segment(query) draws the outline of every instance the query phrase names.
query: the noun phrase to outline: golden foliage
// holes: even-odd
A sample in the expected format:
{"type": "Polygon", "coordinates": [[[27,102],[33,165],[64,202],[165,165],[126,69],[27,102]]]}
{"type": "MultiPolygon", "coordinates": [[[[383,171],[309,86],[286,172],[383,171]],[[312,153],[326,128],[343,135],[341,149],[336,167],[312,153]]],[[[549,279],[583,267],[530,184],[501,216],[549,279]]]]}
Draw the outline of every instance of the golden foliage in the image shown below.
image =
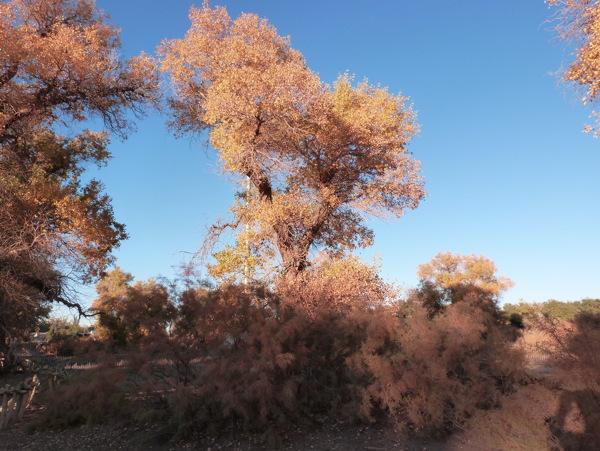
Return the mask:
{"type": "MultiPolygon", "coordinates": [[[[165,41],[158,51],[162,56],[162,70],[170,73],[175,93],[172,103],[174,118],[172,125],[180,133],[210,130],[210,143],[217,149],[224,171],[250,179],[252,189],[246,196],[246,204],[234,207],[234,227],[245,226],[256,232],[252,238],[268,242],[279,254],[284,272],[297,273],[307,268],[309,249],[320,246],[337,253],[371,244],[373,234],[364,224],[363,214],[398,217],[407,209],[415,209],[425,193],[418,162],[409,156],[406,144],[417,131],[413,113],[406,99],[364,82],[355,84],[350,76],[344,74],[331,86],[324,84],[306,65],[303,56],[291,47],[288,39],[280,37],[272,25],[252,14],[244,14],[235,20],[230,19],[224,8],[211,9],[207,5],[190,11],[192,26],[183,39],[165,41]]],[[[219,256],[225,258],[238,258],[227,252],[219,256]]]]}
{"type": "Polygon", "coordinates": [[[513,286],[514,284],[509,278],[496,275],[497,268],[494,262],[483,256],[470,255],[466,256],[449,252],[440,252],[429,262],[425,264],[419,265],[417,272],[420,279],[431,282],[436,286],[446,290],[451,289],[455,289],[460,286],[469,286],[476,287],[490,295],[497,296],[513,286]]]}
{"type": "Polygon", "coordinates": [[[126,116],[129,112],[142,113],[147,103],[154,103],[157,97],[158,75],[154,61],[145,55],[123,62],[119,57],[119,31],[106,22],[106,17],[96,8],[93,0],[7,0],[0,3],[0,192],[0,348],[4,347],[13,335],[24,334],[45,310],[47,301],[54,301],[83,310],[69,295],[68,288],[72,282],[88,282],[97,278],[111,261],[111,252],[126,236],[123,225],[115,221],[109,197],[102,193],[102,185],[96,179],[84,184],[79,180],[88,164],[104,165],[110,156],[107,150],[108,138],[106,132],[75,131],[76,124],[95,116],[101,118],[110,130],[124,137],[132,123],[126,116]],[[53,129],[57,122],[73,132],[70,136],[59,136],[53,129]]]}
{"type": "Polygon", "coordinates": [[[0,348],[8,338],[26,334],[48,307],[47,301],[60,302],[69,306],[75,305],[70,299],[67,289],[70,280],[90,280],[99,275],[111,260],[111,252],[126,235],[123,226],[115,221],[108,196],[102,194],[102,186],[94,179],[84,185],[78,180],[87,164],[103,165],[108,157],[106,134],[87,131],[69,140],[44,129],[22,135],[11,144],[5,144],[0,147],[0,278],[0,348]]]}
{"type": "Polygon", "coordinates": [[[483,256],[453,254],[449,252],[440,252],[428,263],[419,265],[417,272],[420,279],[419,287],[409,291],[408,300],[424,306],[432,317],[444,310],[445,306],[465,301],[476,304],[490,312],[497,318],[501,317],[497,302],[499,297],[502,292],[513,286],[513,282],[509,278],[497,276],[495,263],[483,256]]]}
{"type": "Polygon", "coordinates": [[[117,133],[124,135],[130,123],[125,116],[126,111],[133,109],[141,112],[146,101],[154,101],[157,93],[158,81],[154,60],[144,55],[122,63],[118,56],[119,43],[118,30],[106,23],[106,17],[96,8],[93,0],[11,0],[0,3],[0,41],[2,45],[0,52],[0,144],[14,140],[24,129],[51,125],[57,120],[72,122],[84,120],[91,115],[98,115],[117,133]]]}
{"type": "MultiPolygon", "coordinates": [[[[600,2],[593,0],[546,0],[551,5],[559,8],[557,15],[559,23],[557,29],[559,36],[563,39],[575,41],[576,47],[574,60],[564,73],[563,79],[568,82],[572,82],[583,90],[582,103],[597,103],[600,86],[600,2]]],[[[600,136],[600,130],[595,126],[586,125],[585,132],[593,131],[596,137],[600,136]]],[[[594,111],[593,115],[598,121],[598,114],[594,111]]]]}

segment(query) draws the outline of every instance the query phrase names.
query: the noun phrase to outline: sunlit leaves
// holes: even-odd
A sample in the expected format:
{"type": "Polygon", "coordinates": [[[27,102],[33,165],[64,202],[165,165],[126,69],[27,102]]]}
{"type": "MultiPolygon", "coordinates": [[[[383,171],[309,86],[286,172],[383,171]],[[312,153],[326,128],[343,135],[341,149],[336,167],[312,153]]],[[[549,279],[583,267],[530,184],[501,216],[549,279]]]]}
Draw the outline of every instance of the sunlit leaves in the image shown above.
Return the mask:
{"type": "Polygon", "coordinates": [[[429,262],[419,266],[417,271],[419,278],[433,283],[434,285],[444,289],[452,289],[461,286],[471,286],[476,287],[492,295],[496,296],[510,288],[515,284],[508,278],[496,275],[497,269],[495,263],[484,256],[467,255],[463,255],[446,252],[440,252],[429,262]]]}
{"type": "Polygon", "coordinates": [[[156,101],[158,80],[154,61],[145,54],[123,63],[118,54],[119,44],[118,30],[105,22],[106,18],[95,6],[92,0],[12,0],[2,2],[0,27],[0,143],[12,141],[26,127],[48,126],[58,121],[78,121],[99,115],[110,129],[124,137],[131,124],[125,115],[128,110],[142,111],[146,103],[156,101]]]}
{"type": "MultiPolygon", "coordinates": [[[[217,151],[225,171],[237,177],[247,177],[254,193],[244,208],[234,208],[235,225],[252,228],[261,240],[268,240],[279,252],[282,271],[294,274],[307,268],[309,251],[320,246],[338,254],[372,243],[373,235],[364,222],[364,215],[400,217],[406,209],[414,209],[425,195],[419,165],[406,151],[407,143],[417,131],[414,114],[405,98],[391,94],[385,89],[372,86],[366,81],[355,83],[351,76],[343,75],[331,86],[324,83],[308,68],[301,54],[290,47],[289,39],[280,37],[272,25],[252,14],[244,14],[233,21],[222,7],[212,9],[206,5],[201,8],[192,8],[190,15],[192,26],[184,39],[165,41],[159,51],[163,57],[162,70],[171,74],[175,95],[172,101],[174,118],[172,124],[177,132],[184,133],[208,129],[211,143],[217,151]]],[[[219,255],[232,261],[234,246],[219,255]]]]}
{"type": "Polygon", "coordinates": [[[26,334],[45,309],[49,300],[82,310],[69,288],[75,283],[95,281],[112,261],[112,251],[126,236],[123,225],[115,221],[110,200],[97,180],[83,182],[80,177],[90,164],[101,166],[109,160],[108,133],[77,129],[78,122],[99,116],[109,131],[125,137],[132,124],[128,115],[142,113],[147,105],[157,102],[158,76],[154,60],[145,54],[124,62],[119,56],[119,30],[107,23],[107,19],[92,0],[4,0],[0,5],[0,348],[6,345],[11,335],[26,334]],[[63,130],[64,136],[57,132],[58,126],[63,130]]]}
{"type": "MultiPolygon", "coordinates": [[[[563,75],[565,81],[572,82],[583,90],[582,103],[597,103],[600,89],[600,2],[593,0],[546,0],[549,4],[559,8],[557,15],[559,20],[557,28],[560,37],[574,42],[576,46],[575,57],[563,75]]],[[[597,127],[587,125],[585,131],[593,131],[596,137],[600,136],[600,131],[597,127]]],[[[598,115],[594,112],[592,116],[598,121],[598,115]]]]}

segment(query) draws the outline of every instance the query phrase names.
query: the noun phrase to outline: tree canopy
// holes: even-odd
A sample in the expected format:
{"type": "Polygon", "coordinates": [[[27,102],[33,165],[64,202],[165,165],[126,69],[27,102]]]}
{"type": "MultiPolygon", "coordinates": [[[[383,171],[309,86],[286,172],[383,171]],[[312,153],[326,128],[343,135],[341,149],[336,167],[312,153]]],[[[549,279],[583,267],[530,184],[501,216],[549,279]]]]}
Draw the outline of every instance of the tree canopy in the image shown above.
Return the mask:
{"type": "Polygon", "coordinates": [[[98,115],[113,132],[123,135],[132,125],[126,116],[129,111],[142,112],[145,102],[155,100],[157,81],[153,59],[144,55],[123,62],[118,55],[120,44],[118,29],[107,23],[107,19],[92,0],[11,0],[0,3],[0,41],[2,45],[0,52],[0,144],[14,141],[25,131],[41,126],[49,126],[58,121],[65,123],[78,122],[98,115]]]}
{"type": "Polygon", "coordinates": [[[99,276],[111,261],[111,252],[126,236],[123,225],[115,220],[109,197],[102,192],[103,186],[95,179],[83,184],[80,177],[89,164],[104,165],[110,157],[107,131],[75,130],[75,124],[95,116],[102,118],[107,128],[123,137],[132,125],[128,112],[142,113],[148,103],[154,103],[157,97],[158,78],[154,62],[144,55],[125,62],[120,60],[118,30],[106,22],[106,18],[91,0],[12,0],[0,2],[0,196],[0,345],[1,349],[13,337],[23,334],[47,309],[47,303],[53,301],[81,309],[76,299],[69,296],[67,287],[74,281],[90,281],[99,276]]]}
{"type": "Polygon", "coordinates": [[[371,244],[374,235],[365,222],[365,215],[399,217],[408,209],[416,208],[425,195],[419,164],[405,148],[418,129],[413,110],[405,97],[390,94],[387,90],[364,81],[356,83],[350,75],[343,75],[332,85],[325,84],[308,68],[302,55],[266,21],[253,14],[244,14],[232,21],[223,7],[211,9],[206,2],[202,8],[192,8],[190,15],[192,25],[184,39],[166,40],[158,51],[162,56],[162,70],[170,74],[174,89],[172,126],[179,133],[195,133],[208,130],[211,143],[217,151],[225,172],[235,176],[243,187],[243,178],[250,180],[250,188],[232,208],[233,221],[215,226],[212,230],[215,236],[228,227],[238,230],[237,243],[219,256],[231,260],[220,269],[243,271],[239,266],[249,261],[241,256],[252,254],[260,261],[266,255],[279,255],[281,271],[286,274],[299,274],[309,265],[309,252],[317,246],[336,255],[371,244]]]}
{"type": "Polygon", "coordinates": [[[109,340],[116,344],[124,345],[145,338],[156,339],[166,335],[168,327],[175,314],[175,309],[171,301],[166,287],[153,279],[132,283],[134,277],[117,266],[104,277],[96,286],[98,295],[92,305],[92,310],[99,314],[97,325],[100,338],[109,340]]]}
{"type": "Polygon", "coordinates": [[[464,255],[448,252],[439,252],[432,260],[418,267],[417,272],[420,282],[420,287],[412,294],[427,307],[432,315],[437,314],[445,305],[467,300],[491,304],[492,310],[496,310],[496,302],[501,293],[515,285],[511,279],[496,274],[497,268],[493,261],[484,256],[464,255]]]}

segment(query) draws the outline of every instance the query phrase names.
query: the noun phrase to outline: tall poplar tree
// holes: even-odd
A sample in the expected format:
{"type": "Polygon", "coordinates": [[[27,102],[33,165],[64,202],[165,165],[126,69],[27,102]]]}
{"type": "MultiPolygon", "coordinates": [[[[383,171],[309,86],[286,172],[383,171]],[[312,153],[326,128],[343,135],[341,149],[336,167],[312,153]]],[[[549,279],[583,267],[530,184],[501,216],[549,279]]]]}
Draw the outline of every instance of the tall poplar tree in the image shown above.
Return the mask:
{"type": "Polygon", "coordinates": [[[413,111],[406,98],[390,94],[386,89],[369,85],[367,81],[355,83],[351,76],[343,75],[332,85],[325,84],[308,68],[302,55],[291,47],[289,39],[279,36],[272,25],[253,14],[243,14],[236,20],[231,19],[223,7],[211,8],[206,1],[202,8],[192,8],[190,15],[192,25],[185,38],[165,41],[159,50],[162,57],[162,70],[170,74],[174,87],[172,127],[179,133],[196,133],[208,130],[211,144],[217,151],[225,172],[230,174],[242,185],[249,179],[251,187],[232,208],[233,221],[213,227],[214,236],[229,227],[237,230],[237,243],[219,253],[215,271],[243,273],[249,254],[258,265],[265,255],[278,257],[281,272],[292,277],[308,268],[311,250],[319,248],[336,255],[371,244],[374,235],[365,223],[366,215],[399,217],[408,209],[415,209],[425,194],[419,163],[411,157],[405,146],[418,130],[413,111]]]}

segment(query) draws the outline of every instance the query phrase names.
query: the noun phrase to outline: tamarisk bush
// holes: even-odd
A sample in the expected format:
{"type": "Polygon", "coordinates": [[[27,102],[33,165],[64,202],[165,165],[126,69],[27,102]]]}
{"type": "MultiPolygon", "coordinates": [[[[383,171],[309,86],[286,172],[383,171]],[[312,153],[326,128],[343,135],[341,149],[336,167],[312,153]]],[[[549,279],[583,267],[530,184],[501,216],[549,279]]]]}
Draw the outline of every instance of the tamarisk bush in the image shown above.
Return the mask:
{"type": "Polygon", "coordinates": [[[394,289],[377,277],[376,268],[352,259],[325,262],[309,270],[292,284],[286,278],[278,287],[279,291],[233,286],[200,295],[196,302],[201,308],[197,331],[202,333],[208,356],[198,379],[189,385],[180,385],[169,399],[175,433],[181,435],[233,425],[248,430],[264,430],[288,426],[301,419],[317,418],[323,415],[344,420],[371,422],[385,415],[403,429],[444,435],[465,422],[476,410],[493,408],[501,394],[509,392],[524,379],[522,356],[512,346],[504,327],[492,313],[479,303],[465,301],[449,306],[434,318],[420,305],[400,301],[394,289]]]}

